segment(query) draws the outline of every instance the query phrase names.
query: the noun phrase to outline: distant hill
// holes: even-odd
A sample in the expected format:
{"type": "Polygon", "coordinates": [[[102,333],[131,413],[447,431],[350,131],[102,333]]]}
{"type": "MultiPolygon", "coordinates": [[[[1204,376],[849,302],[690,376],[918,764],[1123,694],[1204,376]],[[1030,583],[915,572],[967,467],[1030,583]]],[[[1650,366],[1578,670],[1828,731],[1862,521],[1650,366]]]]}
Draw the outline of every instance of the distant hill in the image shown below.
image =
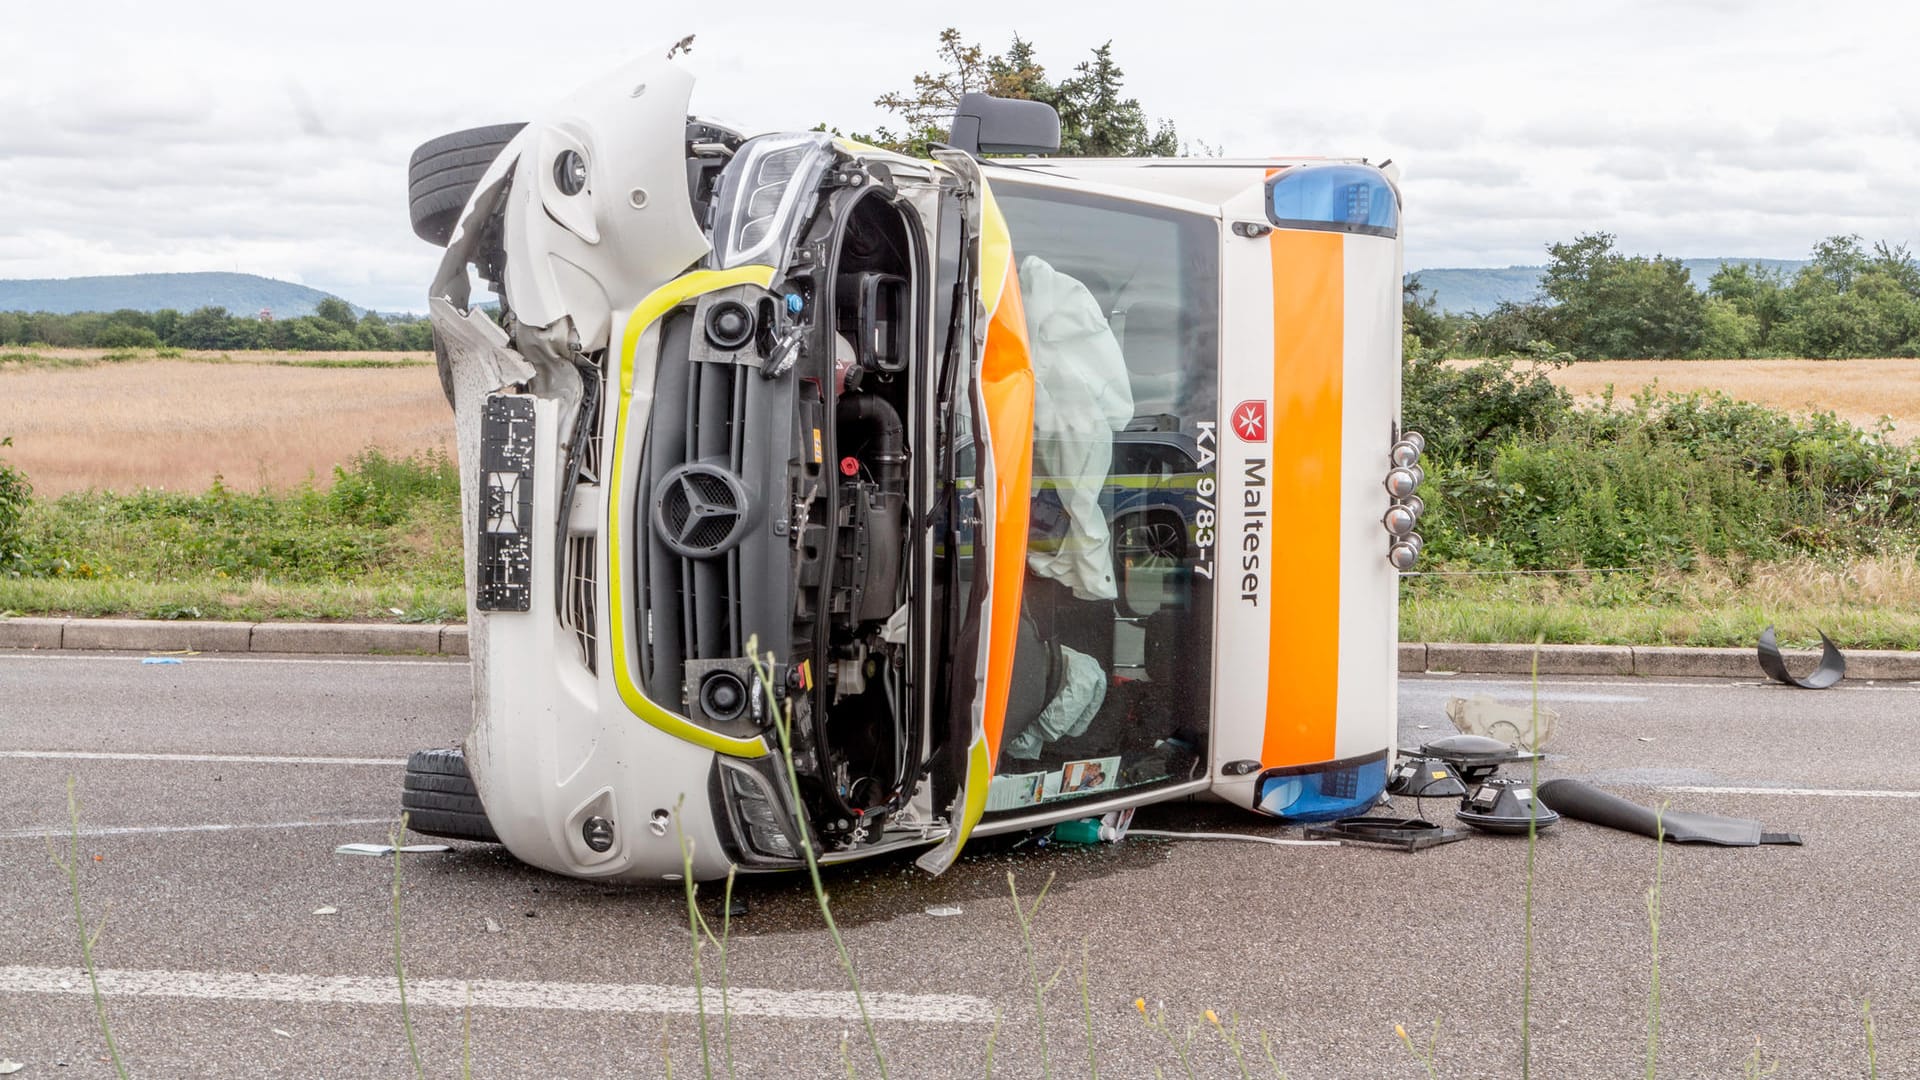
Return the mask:
{"type": "MultiPolygon", "coordinates": [[[[1502,301],[1527,301],[1536,295],[1545,266],[1512,266],[1503,268],[1439,268],[1414,271],[1407,278],[1418,281],[1435,297],[1438,308],[1445,313],[1484,313],[1492,310],[1502,301]]],[[[1682,260],[1697,288],[1703,289],[1721,265],[1729,263],[1751,263],[1778,270],[1789,276],[1806,264],[1804,260],[1724,257],[1682,260]]]]}
{"type": "MultiPolygon", "coordinates": [[[[50,279],[0,279],[0,310],[56,313],[103,312],[125,309],[153,311],[169,308],[183,312],[206,306],[224,307],[234,315],[252,315],[265,308],[281,319],[313,314],[318,303],[333,294],[296,284],[251,274],[220,272],[140,274],[50,279]]],[[[356,315],[364,310],[354,305],[356,315]]]]}

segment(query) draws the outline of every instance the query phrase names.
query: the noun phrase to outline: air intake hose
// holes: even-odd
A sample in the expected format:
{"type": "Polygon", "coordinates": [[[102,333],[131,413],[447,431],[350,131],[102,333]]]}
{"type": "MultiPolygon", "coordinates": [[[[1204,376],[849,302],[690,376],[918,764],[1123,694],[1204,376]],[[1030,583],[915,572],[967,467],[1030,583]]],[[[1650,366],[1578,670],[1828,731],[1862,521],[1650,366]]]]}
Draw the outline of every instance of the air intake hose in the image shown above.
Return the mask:
{"type": "MultiPolygon", "coordinates": [[[[841,428],[854,427],[871,431],[868,441],[869,453],[866,458],[882,490],[891,493],[905,491],[904,473],[907,459],[903,424],[897,410],[883,398],[874,394],[859,393],[841,396],[837,405],[836,418],[841,428]]],[[[840,442],[844,446],[852,444],[843,431],[840,442]]]]}

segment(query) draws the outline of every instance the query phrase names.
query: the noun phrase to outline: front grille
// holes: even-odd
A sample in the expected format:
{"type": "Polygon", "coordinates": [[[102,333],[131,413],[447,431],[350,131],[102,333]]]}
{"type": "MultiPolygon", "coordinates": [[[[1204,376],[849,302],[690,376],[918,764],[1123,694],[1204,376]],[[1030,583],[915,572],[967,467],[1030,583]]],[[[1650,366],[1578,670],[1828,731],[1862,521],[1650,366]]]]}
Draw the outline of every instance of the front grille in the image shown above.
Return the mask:
{"type": "Polygon", "coordinates": [[[564,489],[557,529],[560,538],[556,604],[557,616],[562,628],[573,634],[586,670],[597,673],[596,599],[598,586],[596,536],[571,534],[568,523],[573,499],[577,496],[579,483],[598,483],[601,477],[603,440],[602,436],[604,376],[601,369],[605,359],[602,353],[599,365],[581,369],[583,392],[569,454],[570,477],[564,489]]]}
{"type": "Polygon", "coordinates": [[[689,497],[724,507],[740,497],[717,472],[738,476],[742,467],[748,370],[733,363],[694,361],[687,353],[692,317],[684,311],[670,316],[663,330],[654,406],[642,468],[644,484],[636,493],[635,516],[646,515],[648,542],[640,547],[644,637],[639,646],[642,675],[654,700],[682,703],[685,664],[688,660],[733,658],[746,652],[739,630],[740,549],[729,544],[741,521],[737,515],[715,514],[695,520],[689,497]],[[680,468],[695,461],[715,468],[713,472],[680,468]],[[665,543],[663,529],[675,537],[679,554],[665,543]]]}
{"type": "Polygon", "coordinates": [[[596,649],[597,539],[591,535],[569,537],[565,549],[564,575],[565,589],[560,615],[561,625],[573,633],[580,648],[583,662],[589,672],[597,672],[596,649]]]}

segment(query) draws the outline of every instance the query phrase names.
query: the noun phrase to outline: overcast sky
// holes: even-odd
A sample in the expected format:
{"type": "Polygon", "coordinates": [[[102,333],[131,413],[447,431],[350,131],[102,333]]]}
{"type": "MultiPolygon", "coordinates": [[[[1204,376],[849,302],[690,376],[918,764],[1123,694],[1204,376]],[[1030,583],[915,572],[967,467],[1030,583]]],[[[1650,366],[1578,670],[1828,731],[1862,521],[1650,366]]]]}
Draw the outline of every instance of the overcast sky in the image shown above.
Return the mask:
{"type": "Polygon", "coordinates": [[[524,118],[612,64],[693,32],[694,109],[753,131],[827,123],[857,131],[885,121],[871,100],[931,66],[937,32],[948,24],[997,49],[1019,32],[1056,77],[1109,38],[1132,93],[1186,136],[1246,157],[1278,153],[1360,155],[1402,163],[1409,268],[1541,263],[1544,243],[1605,228],[1630,252],[1802,258],[1815,240],[1832,233],[1920,241],[1920,15],[1907,3],[1740,3],[1730,0],[1588,3],[1229,3],[1204,0],[1059,5],[991,0],[945,5],[718,3],[334,3],[293,5],[177,0],[169,3],[8,3],[0,90],[0,278],[230,269],[302,282],[382,310],[421,310],[436,254],[409,232],[404,196],[407,155],[422,140],[451,129],[524,118]]]}

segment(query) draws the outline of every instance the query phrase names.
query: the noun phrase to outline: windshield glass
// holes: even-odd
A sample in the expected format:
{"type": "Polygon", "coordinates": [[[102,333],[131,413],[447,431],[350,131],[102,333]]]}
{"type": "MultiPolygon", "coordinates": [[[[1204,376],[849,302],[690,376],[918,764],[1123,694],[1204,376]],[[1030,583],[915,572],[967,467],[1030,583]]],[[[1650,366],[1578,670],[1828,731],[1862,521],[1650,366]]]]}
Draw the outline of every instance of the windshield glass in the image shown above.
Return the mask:
{"type": "Polygon", "coordinates": [[[1211,686],[1217,396],[1218,224],[1211,218],[1110,198],[996,179],[994,192],[1011,230],[1027,319],[1036,383],[1032,524],[1020,635],[1001,756],[987,806],[990,812],[1020,812],[1060,801],[1192,778],[1205,768],[1211,686]]]}

